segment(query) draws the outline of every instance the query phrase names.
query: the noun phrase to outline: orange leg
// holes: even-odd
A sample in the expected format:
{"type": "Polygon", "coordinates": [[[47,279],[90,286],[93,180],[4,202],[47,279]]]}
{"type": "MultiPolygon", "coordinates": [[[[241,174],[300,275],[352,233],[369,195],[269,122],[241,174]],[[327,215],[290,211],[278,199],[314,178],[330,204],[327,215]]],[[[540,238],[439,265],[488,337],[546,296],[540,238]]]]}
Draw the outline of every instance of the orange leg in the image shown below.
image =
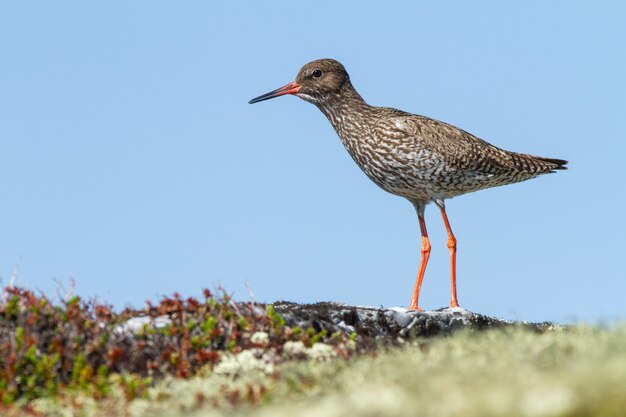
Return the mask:
{"type": "Polygon", "coordinates": [[[442,203],[441,205],[438,204],[440,208],[443,220],[447,231],[448,237],[447,245],[449,249],[450,254],[451,272],[451,296],[450,307],[459,307],[457,296],[456,283],[456,245],[457,241],[451,229],[448,218],[445,211],[445,207],[442,203]]]}
{"type": "Polygon", "coordinates": [[[409,306],[409,310],[414,310],[423,311],[418,305],[418,301],[421,287],[431,249],[424,218],[424,211],[423,207],[417,207],[421,234],[422,236],[421,259],[414,290],[409,306]]]}

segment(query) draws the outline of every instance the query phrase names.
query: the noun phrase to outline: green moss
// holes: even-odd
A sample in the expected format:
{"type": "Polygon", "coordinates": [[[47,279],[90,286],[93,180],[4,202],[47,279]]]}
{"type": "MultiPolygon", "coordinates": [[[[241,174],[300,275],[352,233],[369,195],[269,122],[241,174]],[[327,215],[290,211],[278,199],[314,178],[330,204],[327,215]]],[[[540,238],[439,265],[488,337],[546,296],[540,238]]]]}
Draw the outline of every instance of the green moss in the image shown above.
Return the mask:
{"type": "Polygon", "coordinates": [[[238,326],[240,330],[247,330],[250,328],[250,324],[248,322],[245,318],[246,317],[239,317],[238,322],[238,326]]]}
{"type": "Polygon", "coordinates": [[[5,308],[6,314],[9,318],[13,318],[17,316],[20,312],[20,307],[19,303],[20,299],[17,295],[13,294],[10,298],[5,308]]]}
{"type": "Polygon", "coordinates": [[[328,333],[328,331],[326,330],[321,330],[321,331],[313,335],[311,339],[311,345],[313,345],[316,343],[317,343],[323,339],[328,333]]]}
{"type": "Polygon", "coordinates": [[[216,326],[217,322],[217,318],[213,316],[210,316],[202,323],[201,328],[203,332],[208,333],[212,331],[216,326]]]}
{"type": "Polygon", "coordinates": [[[270,319],[273,326],[274,330],[281,330],[285,327],[286,323],[285,319],[279,313],[275,311],[274,306],[270,304],[266,306],[266,311],[269,318],[270,319]]]}

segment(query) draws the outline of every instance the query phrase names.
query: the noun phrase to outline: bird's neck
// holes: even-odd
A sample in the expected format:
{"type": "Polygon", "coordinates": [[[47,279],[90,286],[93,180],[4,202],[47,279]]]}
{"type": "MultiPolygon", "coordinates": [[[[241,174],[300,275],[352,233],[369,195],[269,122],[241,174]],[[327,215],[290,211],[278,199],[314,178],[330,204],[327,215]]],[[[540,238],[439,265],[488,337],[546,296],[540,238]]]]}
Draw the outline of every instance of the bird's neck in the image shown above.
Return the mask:
{"type": "Polygon", "coordinates": [[[324,113],[343,141],[353,132],[362,125],[362,121],[366,118],[371,111],[372,107],[368,105],[354,88],[348,79],[338,93],[332,93],[316,104],[320,110],[324,113]]]}

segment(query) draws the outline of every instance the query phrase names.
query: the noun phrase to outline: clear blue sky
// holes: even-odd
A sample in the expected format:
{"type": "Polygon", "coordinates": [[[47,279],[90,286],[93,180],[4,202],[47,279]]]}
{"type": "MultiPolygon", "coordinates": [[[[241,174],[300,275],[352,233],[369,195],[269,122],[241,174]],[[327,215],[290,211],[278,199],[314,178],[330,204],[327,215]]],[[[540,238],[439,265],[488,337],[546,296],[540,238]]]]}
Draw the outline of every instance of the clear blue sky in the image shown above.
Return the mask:
{"type": "MultiPolygon", "coordinates": [[[[219,283],[239,299],[248,300],[247,283],[260,301],[291,300],[301,302],[332,300],[363,305],[408,305],[419,261],[420,234],[414,209],[407,201],[381,191],[358,170],[323,115],[313,106],[292,96],[249,106],[248,99],[292,81],[303,63],[328,56],[344,62],[358,91],[371,104],[389,106],[447,121],[505,149],[570,160],[570,170],[523,183],[462,196],[447,202],[448,213],[459,242],[458,265],[460,305],[474,311],[515,319],[572,321],[626,319],[623,306],[626,289],[626,218],[625,214],[626,166],[626,8],[623,2],[406,2],[401,5],[378,2],[307,2],[299,7],[291,2],[173,2],[151,1],[128,2],[0,2],[0,275],[5,285],[19,263],[17,283],[54,294],[57,281],[77,280],[76,292],[124,307],[176,291],[190,296],[219,283]]],[[[426,309],[446,306],[449,299],[448,257],[444,227],[434,205],[425,212],[433,249],[423,288],[422,304],[426,309]]]]}

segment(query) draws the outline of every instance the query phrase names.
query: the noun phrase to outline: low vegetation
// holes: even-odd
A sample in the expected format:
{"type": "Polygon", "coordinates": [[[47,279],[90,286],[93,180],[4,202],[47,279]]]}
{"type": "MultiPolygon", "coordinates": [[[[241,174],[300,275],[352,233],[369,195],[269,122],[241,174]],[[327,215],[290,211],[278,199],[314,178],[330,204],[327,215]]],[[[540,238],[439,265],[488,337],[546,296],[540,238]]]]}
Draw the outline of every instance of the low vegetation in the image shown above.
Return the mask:
{"type": "Polygon", "coordinates": [[[122,392],[126,402],[147,396],[147,389],[165,377],[187,379],[201,372],[210,373],[217,366],[225,367],[229,358],[254,351],[272,366],[291,356],[283,351],[291,348],[294,357],[306,356],[295,351],[293,346],[311,347],[321,341],[337,354],[347,357],[358,351],[357,345],[348,335],[317,332],[313,329],[289,328],[271,305],[265,306],[254,303],[234,303],[226,293],[216,297],[208,290],[204,291],[202,300],[174,295],[141,310],[128,309],[117,315],[110,307],[74,296],[54,305],[47,297],[22,288],[10,287],[4,290],[0,304],[0,402],[7,409],[17,405],[28,412],[33,399],[79,395],[102,400],[115,390],[122,392]]]}
{"type": "Polygon", "coordinates": [[[0,415],[5,416],[227,416],[352,416],[622,416],[626,407],[626,327],[557,327],[540,332],[516,326],[483,331],[458,331],[452,336],[404,340],[378,347],[363,335],[319,332],[312,329],[290,328],[271,305],[233,302],[224,292],[217,296],[205,290],[201,299],[170,297],[140,310],[126,310],[118,314],[110,307],[75,297],[56,303],[23,288],[6,288],[0,301],[0,415]]]}

